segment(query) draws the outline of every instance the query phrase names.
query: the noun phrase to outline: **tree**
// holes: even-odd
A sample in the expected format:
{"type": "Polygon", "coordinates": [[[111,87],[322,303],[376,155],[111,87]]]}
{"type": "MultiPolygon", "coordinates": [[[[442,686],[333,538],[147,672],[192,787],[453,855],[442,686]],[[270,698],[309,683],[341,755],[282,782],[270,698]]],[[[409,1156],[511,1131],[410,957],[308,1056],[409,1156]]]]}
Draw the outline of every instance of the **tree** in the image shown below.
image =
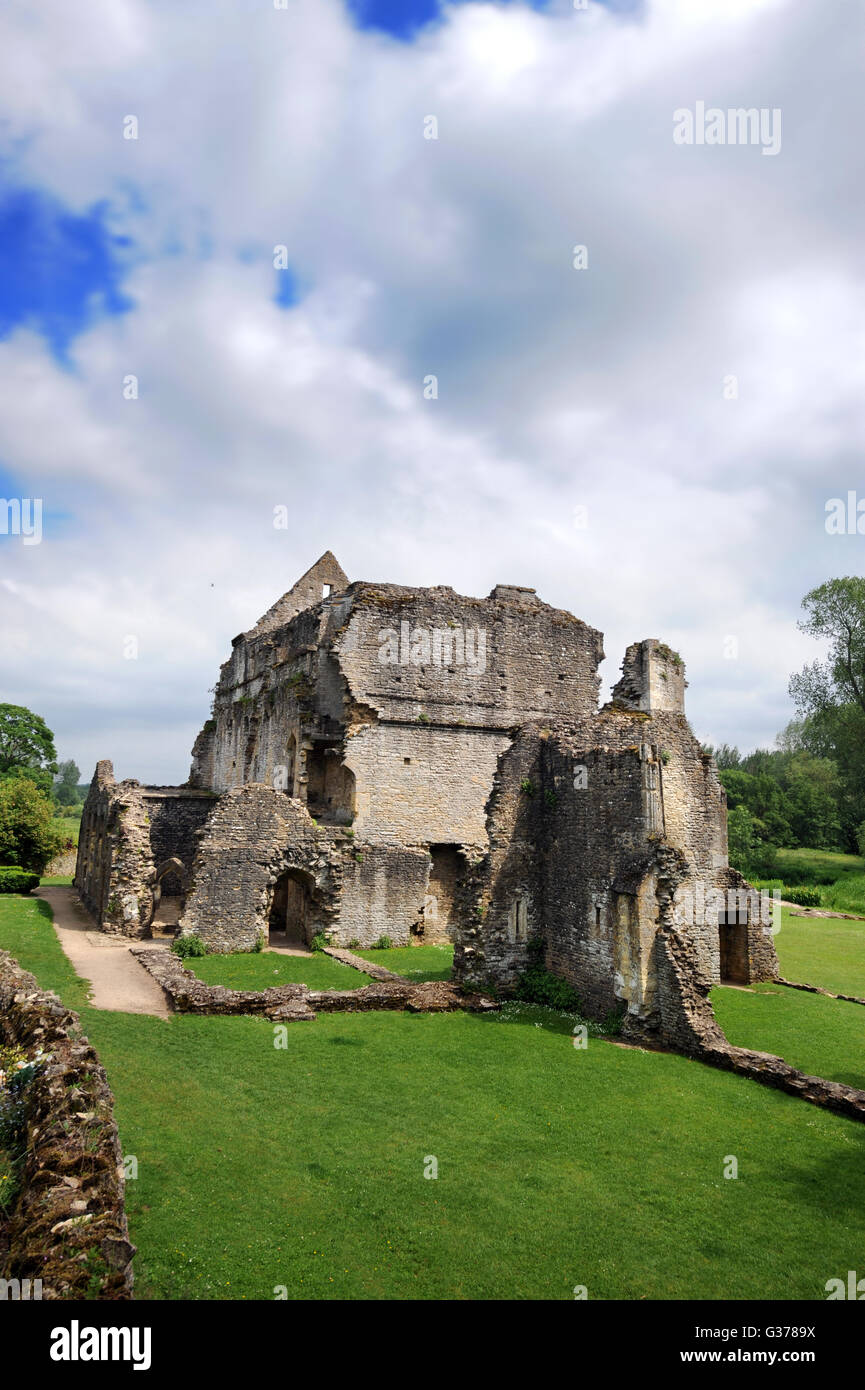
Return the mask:
{"type": "Polygon", "coordinates": [[[739,766],[741,759],[738,748],[725,743],[716,747],[709,745],[704,746],[704,751],[712,755],[719,770],[733,769],[739,766]]]}
{"type": "Polygon", "coordinates": [[[11,776],[25,775],[46,791],[50,791],[53,774],[57,771],[56,752],[53,735],[43,719],[25,707],[0,703],[0,781],[11,776]]]}
{"type": "Polygon", "coordinates": [[[865,713],[865,577],[848,577],[829,581],[807,593],[802,602],[808,616],[798,624],[800,630],[830,643],[826,660],[814,662],[790,678],[789,691],[803,715],[814,714],[824,709],[854,703],[865,713]]]}
{"type": "Polygon", "coordinates": [[[76,763],[72,759],[61,762],[58,766],[54,784],[54,798],[60,806],[72,806],[79,800],[78,787],[80,779],[80,771],[76,763]]]}
{"type": "Polygon", "coordinates": [[[0,784],[0,865],[20,867],[41,874],[46,865],[63,848],[63,837],[54,820],[51,801],[29,775],[9,775],[0,784]]]}

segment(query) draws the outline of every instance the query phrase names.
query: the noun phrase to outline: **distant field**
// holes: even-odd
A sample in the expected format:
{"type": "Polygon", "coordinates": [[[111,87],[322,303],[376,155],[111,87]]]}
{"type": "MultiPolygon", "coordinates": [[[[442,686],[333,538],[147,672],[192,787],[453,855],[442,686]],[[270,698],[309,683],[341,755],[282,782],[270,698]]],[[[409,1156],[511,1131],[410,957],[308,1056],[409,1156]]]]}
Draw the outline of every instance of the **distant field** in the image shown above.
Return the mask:
{"type": "Polygon", "coordinates": [[[762,887],[785,887],[811,886],[819,888],[821,907],[865,915],[865,861],[860,856],[828,851],[805,849],[783,849],[778,851],[775,874],[772,880],[759,880],[758,885],[762,887]]]}
{"type": "Polygon", "coordinates": [[[54,817],[54,823],[64,836],[72,840],[77,847],[78,842],[81,822],[80,817],[66,816],[54,817]]]}

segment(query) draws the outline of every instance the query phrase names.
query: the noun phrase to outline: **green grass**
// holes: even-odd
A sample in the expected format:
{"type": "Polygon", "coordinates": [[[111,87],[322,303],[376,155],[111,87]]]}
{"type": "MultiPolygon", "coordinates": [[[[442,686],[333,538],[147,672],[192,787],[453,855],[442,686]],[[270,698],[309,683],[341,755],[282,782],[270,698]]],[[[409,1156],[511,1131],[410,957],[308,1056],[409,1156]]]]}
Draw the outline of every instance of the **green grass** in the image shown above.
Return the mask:
{"type": "Polygon", "coordinates": [[[783,908],[781,930],[774,936],[782,976],[790,980],[816,985],[834,992],[865,998],[865,922],[833,918],[797,917],[789,910],[783,908]]]}
{"type": "Polygon", "coordinates": [[[804,1072],[865,1090],[865,1010],[862,1006],[766,983],[747,989],[716,988],[710,997],[719,1022],[732,1044],[777,1055],[804,1072]]]}
{"type": "MultiPolygon", "coordinates": [[[[838,911],[865,914],[865,861],[862,857],[839,852],[804,849],[780,849],[777,855],[775,874],[770,885],[792,887],[803,885],[815,886],[819,889],[822,907],[838,911]]],[[[768,886],[770,881],[763,881],[764,886],[768,886]]]]}
{"type": "Polygon", "coordinates": [[[449,980],[452,972],[453,956],[453,946],[447,942],[440,945],[431,944],[375,950],[358,950],[353,952],[370,963],[377,964],[411,981],[449,980]]]}
{"type": "Polygon", "coordinates": [[[862,875],[865,871],[865,860],[860,856],[837,852],[799,848],[799,849],[778,849],[775,872],[790,886],[798,883],[829,884],[848,877],[862,875]]]}
{"type": "Polygon", "coordinates": [[[65,837],[72,839],[76,847],[78,843],[81,824],[81,820],[80,816],[59,816],[54,818],[53,824],[60,830],[65,837]]]}
{"type": "Polygon", "coordinates": [[[865,1240],[865,1128],[739,1077],[675,1056],[642,1052],[592,1040],[584,1051],[571,1046],[568,1020],[534,1006],[511,1006],[500,1015],[331,1014],[288,1027],[288,1048],[275,1048],[273,1026],[261,1019],[177,1016],[164,1020],[82,1008],[83,988],[62,953],[42,904],[14,898],[0,904],[0,942],[78,1009],[114,1086],[124,1153],[138,1158],[138,1176],[127,1189],[139,1298],[271,1298],[279,1285],[294,1299],[572,1299],[574,1285],[586,1284],[590,1298],[825,1299],[825,1281],[855,1267],[865,1240]],[[739,1179],[723,1179],[725,1157],[738,1157],[739,1179]],[[430,1154],[438,1158],[438,1180],[424,1180],[424,1164],[430,1154]]]}
{"type": "Polygon", "coordinates": [[[215,954],[203,957],[190,957],[184,963],[199,978],[209,984],[219,984],[237,990],[260,990],[289,983],[304,983],[313,989],[355,989],[371,983],[371,977],[360,971],[339,962],[319,952],[306,956],[291,956],[269,951],[257,953],[215,954]]]}

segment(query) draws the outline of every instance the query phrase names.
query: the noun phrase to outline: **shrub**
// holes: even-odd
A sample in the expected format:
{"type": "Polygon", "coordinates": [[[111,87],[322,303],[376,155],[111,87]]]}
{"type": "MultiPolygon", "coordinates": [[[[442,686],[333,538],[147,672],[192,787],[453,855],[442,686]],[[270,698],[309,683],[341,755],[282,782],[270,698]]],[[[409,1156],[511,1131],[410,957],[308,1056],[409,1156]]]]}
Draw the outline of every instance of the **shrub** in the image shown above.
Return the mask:
{"type": "Polygon", "coordinates": [[[374,944],[371,949],[381,950],[390,949],[392,946],[392,941],[388,935],[382,935],[374,944]]]}
{"type": "Polygon", "coordinates": [[[323,931],[319,931],[314,935],[310,944],[311,948],[314,952],[322,952],[329,944],[326,936],[323,931]]]}
{"type": "Polygon", "coordinates": [[[355,950],[359,948],[361,943],[358,938],[353,938],[348,944],[349,949],[355,950]]]}
{"type": "Polygon", "coordinates": [[[805,907],[819,907],[821,903],[821,896],[819,888],[803,886],[802,887],[782,888],[782,898],[786,901],[805,907]]]}
{"type": "Polygon", "coordinates": [[[191,957],[202,957],[210,954],[210,948],[207,943],[198,936],[190,935],[176,938],[172,943],[170,948],[174,954],[183,959],[191,957]]]}
{"type": "Polygon", "coordinates": [[[31,892],[39,883],[39,875],[17,867],[0,867],[0,894],[7,893],[25,894],[31,892]]]}
{"type": "Polygon", "coordinates": [[[536,958],[524,973],[519,976],[514,996],[521,1001],[539,1004],[564,1012],[582,1012],[579,996],[570,984],[547,971],[536,958]]]}
{"type": "Polygon", "coordinates": [[[48,863],[63,847],[65,837],[55,824],[52,803],[34,781],[23,775],[13,775],[0,782],[0,860],[38,874],[42,873],[48,863]]]}
{"type": "Polygon", "coordinates": [[[534,783],[528,778],[521,780],[519,789],[523,793],[529,796],[533,796],[535,791],[534,783]]]}

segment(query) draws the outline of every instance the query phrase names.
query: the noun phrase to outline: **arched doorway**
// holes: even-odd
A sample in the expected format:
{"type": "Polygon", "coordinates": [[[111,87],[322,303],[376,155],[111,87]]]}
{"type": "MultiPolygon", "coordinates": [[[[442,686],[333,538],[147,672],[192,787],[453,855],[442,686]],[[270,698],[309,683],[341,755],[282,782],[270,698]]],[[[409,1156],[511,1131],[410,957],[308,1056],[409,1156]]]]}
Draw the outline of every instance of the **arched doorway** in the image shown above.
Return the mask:
{"type": "Polygon", "coordinates": [[[189,882],[189,875],[181,860],[174,857],[163,862],[158,868],[156,874],[156,881],[153,892],[153,913],[151,919],[151,932],[156,935],[176,935],[185,907],[189,882]]]}
{"type": "Polygon", "coordinates": [[[291,869],[282,873],[275,883],[268,917],[269,939],[270,944],[301,948],[308,946],[310,935],[310,911],[313,880],[309,874],[297,869],[291,869]]]}

